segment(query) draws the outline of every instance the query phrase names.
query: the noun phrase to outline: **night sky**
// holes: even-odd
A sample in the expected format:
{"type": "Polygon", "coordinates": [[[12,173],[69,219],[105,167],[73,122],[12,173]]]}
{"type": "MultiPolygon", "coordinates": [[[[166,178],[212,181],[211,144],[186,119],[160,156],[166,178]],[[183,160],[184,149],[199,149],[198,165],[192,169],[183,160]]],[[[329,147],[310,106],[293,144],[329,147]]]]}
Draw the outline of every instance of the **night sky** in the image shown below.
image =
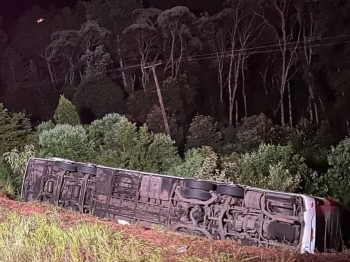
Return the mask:
{"type": "Polygon", "coordinates": [[[44,8],[47,8],[52,4],[58,7],[73,6],[74,6],[77,1],[78,0],[0,0],[0,16],[4,17],[4,22],[5,28],[9,26],[12,23],[27,9],[28,9],[37,4],[44,8]]]}
{"type": "MultiPolygon", "coordinates": [[[[5,28],[8,28],[25,10],[30,8],[38,3],[42,8],[48,9],[51,4],[61,8],[66,7],[74,7],[78,0],[0,0],[0,16],[4,17],[4,22],[5,28]]],[[[164,10],[178,5],[183,6],[188,6],[191,11],[196,14],[204,11],[212,14],[221,10],[223,0],[143,0],[143,4],[145,8],[152,6],[164,10]]],[[[81,0],[84,1],[90,1],[88,0],[81,0]]]]}

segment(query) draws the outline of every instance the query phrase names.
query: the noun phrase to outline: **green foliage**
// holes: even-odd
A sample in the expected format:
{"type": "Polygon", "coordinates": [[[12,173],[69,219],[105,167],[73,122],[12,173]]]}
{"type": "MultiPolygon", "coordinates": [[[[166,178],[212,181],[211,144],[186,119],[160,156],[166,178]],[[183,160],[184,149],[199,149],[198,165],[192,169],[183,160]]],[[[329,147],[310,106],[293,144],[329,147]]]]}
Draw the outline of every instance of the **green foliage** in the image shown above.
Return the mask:
{"type": "Polygon", "coordinates": [[[193,120],[191,124],[189,129],[189,133],[187,137],[187,143],[186,147],[191,148],[205,146],[209,146],[215,149],[219,149],[220,145],[220,141],[222,137],[221,133],[218,130],[217,125],[214,121],[210,116],[196,116],[193,120]]]}
{"type": "MultiPolygon", "coordinates": [[[[165,130],[164,123],[160,107],[156,105],[155,105],[152,110],[148,113],[147,117],[146,122],[147,125],[150,130],[151,131],[155,133],[166,133],[165,130]]],[[[167,118],[170,130],[171,138],[175,140],[179,145],[182,140],[183,140],[183,134],[182,130],[177,123],[176,118],[174,117],[170,117],[168,116],[167,118]]]]}
{"type": "Polygon", "coordinates": [[[1,146],[0,153],[1,155],[15,148],[22,149],[25,145],[33,140],[33,135],[31,126],[30,122],[23,113],[13,113],[9,112],[6,108],[4,108],[3,104],[0,104],[0,142],[1,146]]]}
{"type": "Polygon", "coordinates": [[[125,103],[123,99],[124,94],[120,87],[116,86],[108,77],[104,76],[104,77],[97,79],[89,80],[91,81],[82,82],[78,87],[73,100],[74,103],[77,107],[80,115],[92,115],[92,118],[101,118],[107,114],[114,112],[120,114],[124,113],[125,107],[125,103]]]}
{"type": "Polygon", "coordinates": [[[327,125],[323,120],[320,127],[316,128],[306,119],[301,119],[298,124],[294,128],[286,127],[274,126],[270,134],[271,139],[273,144],[277,144],[286,145],[291,143],[293,150],[305,159],[305,163],[311,168],[320,172],[326,172],[328,165],[327,160],[327,156],[330,150],[330,146],[331,146],[333,142],[331,136],[328,123],[327,125]]]}
{"type": "Polygon", "coordinates": [[[86,129],[87,131],[89,141],[91,141],[94,145],[95,150],[98,150],[105,145],[105,141],[108,141],[108,137],[106,137],[106,135],[114,126],[116,124],[121,120],[122,116],[118,114],[114,113],[113,113],[105,115],[102,119],[98,119],[92,122],[90,126],[89,124],[86,129]]]}
{"type": "Polygon", "coordinates": [[[312,173],[310,169],[310,172],[305,179],[304,183],[302,183],[302,192],[309,195],[325,197],[329,197],[330,190],[329,189],[329,180],[328,182],[329,177],[325,174],[318,173],[314,171],[312,173]]]}
{"type": "Polygon", "coordinates": [[[200,149],[196,148],[192,148],[188,150],[187,150],[185,154],[185,158],[183,162],[182,163],[178,165],[173,167],[168,173],[175,176],[184,177],[194,177],[196,173],[202,166],[205,159],[205,157],[201,154],[200,149]]]}
{"type": "Polygon", "coordinates": [[[186,151],[184,161],[180,164],[172,168],[168,173],[175,176],[186,177],[192,177],[197,179],[219,181],[223,181],[224,177],[221,172],[217,169],[218,161],[218,155],[214,152],[212,148],[207,146],[204,146],[200,148],[192,148],[186,151]]]}
{"type": "Polygon", "coordinates": [[[55,126],[55,124],[51,121],[53,120],[48,120],[50,121],[43,122],[38,125],[36,129],[38,133],[40,133],[44,131],[45,130],[49,130],[54,128],[55,126]]]}
{"type": "Polygon", "coordinates": [[[85,74],[83,78],[83,81],[88,81],[94,79],[98,79],[101,77],[105,76],[106,72],[107,72],[107,68],[111,63],[112,61],[109,53],[105,51],[103,46],[97,46],[97,48],[93,51],[87,50],[81,59],[86,61],[87,65],[85,70],[85,74]]]}
{"type": "Polygon", "coordinates": [[[12,49],[9,47],[5,50],[3,59],[1,65],[2,65],[1,69],[1,73],[2,81],[6,84],[7,90],[12,91],[13,91],[17,90],[20,86],[22,84],[26,82],[28,78],[28,73],[27,66],[24,59],[17,53],[12,49]]]}
{"type": "Polygon", "coordinates": [[[208,146],[205,146],[200,149],[200,152],[204,158],[204,160],[201,166],[197,170],[194,175],[196,179],[220,181],[222,179],[218,179],[218,177],[214,176],[216,170],[218,158],[217,154],[214,152],[212,148],[208,146]]]}
{"type": "Polygon", "coordinates": [[[79,125],[80,123],[80,118],[78,114],[74,105],[68,100],[63,96],[60,96],[59,103],[54,115],[54,120],[56,124],[62,124],[75,125],[79,125]]]}
{"type": "Polygon", "coordinates": [[[239,174],[237,178],[239,183],[262,188],[292,192],[299,190],[300,184],[305,177],[308,171],[308,169],[304,162],[304,159],[294,153],[291,146],[278,146],[261,144],[256,152],[243,154],[239,161],[239,174]]]}
{"type": "MultiPolygon", "coordinates": [[[[161,82],[162,96],[166,111],[171,117],[175,117],[178,124],[187,124],[186,119],[192,117],[195,106],[195,100],[197,93],[196,89],[199,85],[197,79],[183,74],[174,79],[170,77],[163,79],[164,75],[160,75],[159,80],[161,82]]],[[[148,114],[154,109],[154,105],[159,105],[156,89],[153,83],[149,83],[147,87],[147,92],[141,91],[137,91],[128,97],[128,101],[127,105],[129,114],[138,121],[145,122],[148,114]]]]}
{"type": "Polygon", "coordinates": [[[171,77],[166,78],[162,83],[162,93],[164,102],[166,106],[166,110],[172,115],[176,116],[178,120],[184,121],[184,117],[190,117],[194,111],[195,99],[198,93],[196,89],[200,86],[200,84],[197,78],[186,74],[180,74],[175,79],[171,77]]]}
{"type": "Polygon", "coordinates": [[[107,165],[137,170],[159,173],[165,173],[175,165],[179,163],[180,159],[173,141],[163,134],[153,134],[149,133],[147,126],[143,126],[138,129],[136,125],[128,121],[127,117],[119,117],[115,115],[102,119],[101,123],[102,123],[110,128],[104,130],[97,127],[98,122],[93,123],[94,126],[92,131],[88,131],[92,134],[95,134],[96,141],[102,141],[101,151],[101,155],[97,157],[97,162],[107,165]]]}
{"type": "Polygon", "coordinates": [[[4,161],[3,157],[1,157],[0,160],[0,193],[4,194],[7,196],[11,198],[15,198],[17,193],[18,193],[22,180],[17,177],[15,177],[12,173],[10,166],[4,161]]]}
{"type": "Polygon", "coordinates": [[[215,172],[220,175],[222,181],[228,181],[237,182],[240,169],[239,168],[239,163],[240,155],[236,153],[231,153],[230,155],[226,156],[221,156],[219,159],[218,163],[219,171],[215,172]]]}
{"type": "Polygon", "coordinates": [[[331,167],[328,171],[327,176],[327,181],[331,195],[332,196],[339,201],[343,203],[348,207],[350,207],[350,195],[349,191],[350,183],[350,178],[349,174],[350,166],[350,139],[348,138],[341,141],[336,147],[332,147],[331,152],[328,157],[328,161],[331,167]]]}
{"type": "Polygon", "coordinates": [[[12,198],[19,194],[22,183],[24,173],[25,173],[27,163],[28,163],[29,159],[38,156],[34,145],[26,145],[22,151],[15,149],[11,150],[11,151],[4,154],[2,159],[0,163],[0,184],[3,188],[2,187],[2,192],[12,198]]]}
{"type": "Polygon", "coordinates": [[[257,115],[243,119],[242,124],[237,127],[236,132],[236,137],[237,141],[235,147],[237,152],[248,152],[258,148],[260,144],[269,142],[269,135],[273,126],[272,121],[263,114],[259,114],[261,115],[257,115]]]}
{"type": "Polygon", "coordinates": [[[43,130],[39,135],[39,139],[40,151],[39,153],[41,157],[54,157],[65,158],[69,159],[73,161],[83,161],[87,162],[91,160],[94,154],[92,145],[87,136],[86,131],[81,125],[73,126],[66,124],[62,125],[60,124],[49,130],[43,130]]]}
{"type": "Polygon", "coordinates": [[[164,134],[151,134],[151,142],[147,148],[146,157],[146,161],[148,162],[147,171],[152,172],[165,173],[174,166],[179,164],[181,160],[178,154],[178,150],[174,144],[174,142],[171,138],[164,134]]]}
{"type": "Polygon", "coordinates": [[[21,152],[16,149],[14,149],[11,151],[4,154],[4,159],[10,166],[12,170],[15,175],[20,177],[21,179],[25,172],[28,161],[32,158],[37,156],[36,148],[32,145],[26,145],[23,151],[21,152]]]}

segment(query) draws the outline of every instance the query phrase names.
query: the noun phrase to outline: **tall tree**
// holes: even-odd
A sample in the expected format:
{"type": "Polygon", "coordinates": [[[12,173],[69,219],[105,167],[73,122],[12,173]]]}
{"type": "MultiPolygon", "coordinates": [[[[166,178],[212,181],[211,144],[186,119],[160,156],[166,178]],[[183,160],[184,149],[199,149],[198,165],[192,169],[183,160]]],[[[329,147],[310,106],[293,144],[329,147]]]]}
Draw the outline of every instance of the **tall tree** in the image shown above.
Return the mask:
{"type": "Polygon", "coordinates": [[[179,6],[163,11],[158,17],[158,23],[162,31],[165,43],[164,44],[164,52],[169,58],[165,68],[166,71],[171,69],[171,74],[173,78],[176,78],[180,71],[181,66],[183,63],[184,58],[190,58],[187,56],[191,55],[191,51],[193,51],[193,47],[198,47],[200,49],[201,43],[197,37],[193,36],[194,28],[196,25],[196,19],[193,13],[186,7],[179,6]]]}
{"type": "Polygon", "coordinates": [[[300,17],[291,11],[296,9],[294,3],[298,0],[263,0],[256,13],[261,17],[270,30],[274,33],[275,37],[274,42],[278,48],[280,57],[280,61],[275,68],[279,84],[280,101],[276,113],[280,108],[281,116],[281,124],[285,126],[285,108],[284,103],[285,93],[289,82],[297,71],[293,67],[297,61],[297,53],[301,38],[301,24],[300,17]]]}
{"type": "Polygon", "coordinates": [[[3,23],[3,19],[0,15],[0,67],[1,65],[2,59],[4,50],[5,50],[6,45],[8,41],[8,36],[2,28],[3,23]]]}
{"type": "Polygon", "coordinates": [[[110,31],[113,37],[117,36],[122,34],[123,30],[130,25],[133,21],[133,12],[134,10],[142,7],[142,2],[139,0],[130,0],[126,1],[122,0],[93,0],[88,2],[84,2],[86,9],[87,14],[87,18],[95,20],[103,27],[110,31]]]}
{"type": "Polygon", "coordinates": [[[140,60],[140,67],[142,75],[141,83],[144,91],[146,91],[146,87],[148,82],[149,74],[149,70],[145,69],[146,63],[156,59],[159,53],[159,45],[161,36],[158,31],[157,26],[157,18],[161,12],[161,10],[152,8],[150,9],[139,9],[135,10],[134,14],[136,15],[136,22],[128,27],[123,31],[123,35],[127,42],[134,43],[130,45],[133,47],[128,50],[135,50],[136,58],[140,60]]]}
{"type": "Polygon", "coordinates": [[[47,47],[45,51],[45,55],[47,58],[47,64],[52,80],[56,81],[60,79],[65,79],[65,83],[73,83],[75,79],[76,68],[76,64],[80,61],[80,58],[83,52],[79,43],[79,31],[75,30],[64,30],[53,33],[51,37],[51,43],[47,47]]]}
{"type": "MultiPolygon", "coordinates": [[[[112,41],[109,50],[113,58],[119,62],[119,66],[122,68],[126,66],[125,60],[129,60],[127,56],[133,57],[133,54],[129,52],[129,46],[124,42],[123,35],[123,31],[134,22],[134,10],[142,8],[142,0],[131,0],[127,1],[119,0],[93,0],[88,2],[84,2],[86,9],[88,19],[94,19],[103,27],[110,31],[112,41]]],[[[123,69],[121,72],[124,88],[124,90],[133,90],[134,82],[131,78],[135,75],[129,76],[123,69]]]]}
{"type": "Polygon", "coordinates": [[[317,90],[320,97],[319,101],[322,107],[324,103],[325,112],[327,109],[327,119],[334,128],[332,133],[342,135],[346,134],[350,136],[350,117],[348,113],[350,109],[349,103],[350,95],[349,89],[350,83],[350,65],[349,60],[345,54],[350,52],[349,36],[350,34],[350,24],[347,18],[350,11],[350,3],[347,1],[332,1],[320,0],[318,7],[318,11],[320,19],[318,19],[318,28],[317,33],[321,35],[322,43],[315,48],[316,55],[313,61],[313,68],[316,76],[317,86],[321,86],[324,91],[322,95],[319,89],[317,90]],[[333,99],[329,98],[334,95],[333,99]]]}
{"type": "Polygon", "coordinates": [[[300,43],[302,47],[298,53],[299,60],[301,61],[303,68],[304,77],[307,85],[309,94],[308,103],[309,118],[311,122],[315,122],[318,126],[320,122],[319,115],[318,102],[316,98],[315,89],[315,78],[313,70],[313,65],[315,53],[315,49],[314,45],[316,40],[318,40],[321,36],[319,29],[319,18],[318,8],[319,0],[308,0],[306,1],[300,1],[296,3],[296,10],[297,10],[302,29],[302,40],[300,43]]]}
{"type": "Polygon", "coordinates": [[[15,91],[19,89],[23,85],[27,84],[28,78],[28,64],[22,56],[9,47],[7,47],[4,53],[4,56],[2,61],[1,74],[2,81],[6,86],[7,91],[15,91]]]}

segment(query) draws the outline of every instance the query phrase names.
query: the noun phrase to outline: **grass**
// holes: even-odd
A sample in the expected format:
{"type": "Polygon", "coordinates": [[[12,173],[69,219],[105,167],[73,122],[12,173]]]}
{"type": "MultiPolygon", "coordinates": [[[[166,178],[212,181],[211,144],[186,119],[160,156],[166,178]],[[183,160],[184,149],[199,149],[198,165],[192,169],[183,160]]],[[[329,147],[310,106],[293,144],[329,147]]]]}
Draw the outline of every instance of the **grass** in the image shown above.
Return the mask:
{"type": "Polygon", "coordinates": [[[43,261],[58,262],[98,261],[109,262],[192,262],[293,262],[299,261],[303,262],[350,261],[350,253],[335,254],[331,255],[301,256],[288,252],[277,252],[267,249],[256,249],[228,243],[221,243],[193,237],[186,237],[167,231],[162,227],[153,226],[151,231],[133,226],[118,226],[114,223],[104,222],[93,217],[77,214],[72,211],[66,211],[48,204],[28,203],[22,203],[10,200],[0,199],[0,262],[39,262],[43,261]],[[180,252],[181,247],[185,248],[180,252]]]}
{"type": "Polygon", "coordinates": [[[124,237],[122,232],[117,232],[110,230],[108,226],[92,223],[83,222],[79,224],[68,226],[61,223],[57,215],[44,215],[22,216],[15,213],[4,210],[0,210],[1,214],[0,233],[0,261],[7,262],[51,261],[57,262],[64,261],[99,261],[142,262],[146,261],[155,262],[161,261],[162,249],[153,247],[142,241],[132,237],[124,237]]]}
{"type": "MultiPolygon", "coordinates": [[[[95,222],[81,220],[70,223],[62,219],[59,212],[52,207],[44,214],[33,214],[27,215],[19,214],[14,210],[9,209],[5,207],[0,207],[0,261],[3,262],[33,262],[49,261],[56,262],[100,261],[107,262],[149,262],[172,261],[187,262],[209,262],[213,261],[222,262],[241,262],[254,260],[254,257],[247,256],[238,250],[235,254],[222,254],[214,255],[214,252],[210,252],[212,255],[203,258],[195,255],[186,255],[186,251],[177,255],[171,254],[171,260],[167,255],[167,247],[158,247],[147,241],[125,234],[125,232],[115,230],[111,226],[99,223],[97,219],[95,222]]],[[[154,229],[162,232],[164,229],[160,227],[154,229]]]]}

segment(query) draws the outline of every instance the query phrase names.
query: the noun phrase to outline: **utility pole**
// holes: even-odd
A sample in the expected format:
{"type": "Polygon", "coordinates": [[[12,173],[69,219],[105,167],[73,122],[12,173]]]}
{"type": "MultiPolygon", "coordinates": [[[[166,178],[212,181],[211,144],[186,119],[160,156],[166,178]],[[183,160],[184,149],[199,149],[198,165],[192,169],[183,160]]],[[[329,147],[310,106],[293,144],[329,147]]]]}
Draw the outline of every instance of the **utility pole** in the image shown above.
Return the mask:
{"type": "Polygon", "coordinates": [[[171,136],[168,121],[167,119],[163,101],[161,92],[159,84],[158,79],[156,72],[156,66],[162,64],[160,63],[156,64],[154,63],[151,65],[143,68],[145,69],[150,67],[153,73],[153,75],[157,91],[158,98],[161,110],[163,120],[166,134],[170,137],[171,136]]]}

